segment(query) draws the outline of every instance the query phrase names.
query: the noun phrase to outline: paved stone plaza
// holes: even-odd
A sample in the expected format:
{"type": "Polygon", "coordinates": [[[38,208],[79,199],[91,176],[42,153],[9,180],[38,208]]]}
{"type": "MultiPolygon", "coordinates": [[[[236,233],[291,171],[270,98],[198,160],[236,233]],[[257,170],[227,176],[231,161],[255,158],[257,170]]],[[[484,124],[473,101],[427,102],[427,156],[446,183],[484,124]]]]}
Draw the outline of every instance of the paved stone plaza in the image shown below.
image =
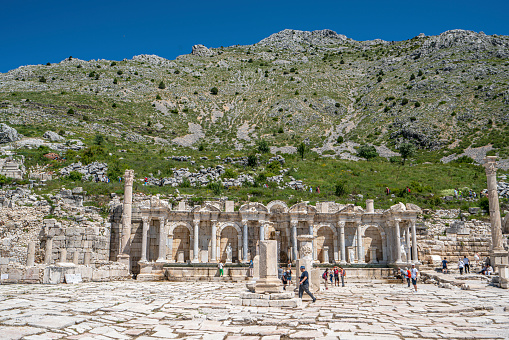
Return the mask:
{"type": "Polygon", "coordinates": [[[404,285],[374,284],[350,285],[344,288],[333,288],[318,294],[318,301],[314,304],[305,301],[302,307],[293,309],[239,306],[235,304],[240,292],[245,292],[245,284],[213,282],[200,283],[144,282],[126,282],[90,283],[74,285],[0,285],[0,339],[161,339],[178,338],[201,339],[308,339],[312,338],[335,339],[393,339],[416,338],[447,339],[509,339],[509,291],[489,287],[478,291],[450,290],[431,285],[420,285],[419,293],[414,293],[404,285]]]}

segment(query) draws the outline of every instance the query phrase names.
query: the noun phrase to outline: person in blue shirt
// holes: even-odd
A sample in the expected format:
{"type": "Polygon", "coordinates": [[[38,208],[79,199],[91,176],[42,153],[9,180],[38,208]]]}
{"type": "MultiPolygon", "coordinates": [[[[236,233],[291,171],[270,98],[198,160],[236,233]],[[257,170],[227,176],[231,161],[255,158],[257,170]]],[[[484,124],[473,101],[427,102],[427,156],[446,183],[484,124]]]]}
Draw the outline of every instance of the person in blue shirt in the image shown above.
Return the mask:
{"type": "Polygon", "coordinates": [[[301,274],[299,284],[299,298],[302,298],[304,292],[305,292],[311,297],[313,302],[317,301],[316,300],[316,299],[309,290],[309,275],[307,271],[305,270],[305,266],[301,266],[300,268],[301,274]]]}
{"type": "Polygon", "coordinates": [[[444,273],[448,273],[447,263],[449,262],[447,260],[444,256],[444,260],[442,262],[442,272],[444,273]]]}

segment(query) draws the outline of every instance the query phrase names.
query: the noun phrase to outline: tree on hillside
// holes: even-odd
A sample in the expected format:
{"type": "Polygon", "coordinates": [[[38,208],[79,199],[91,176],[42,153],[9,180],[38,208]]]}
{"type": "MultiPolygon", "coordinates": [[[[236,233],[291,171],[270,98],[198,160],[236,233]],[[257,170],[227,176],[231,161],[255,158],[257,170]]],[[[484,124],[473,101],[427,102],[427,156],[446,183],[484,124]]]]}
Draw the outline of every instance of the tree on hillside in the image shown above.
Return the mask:
{"type": "Polygon", "coordinates": [[[307,152],[307,148],[306,144],[302,142],[298,145],[297,150],[298,154],[302,157],[300,158],[303,159],[306,152],[307,152]]]}
{"type": "Polygon", "coordinates": [[[158,86],[160,90],[161,89],[165,89],[166,87],[164,82],[162,81],[161,81],[158,86]]]}
{"type": "Polygon", "coordinates": [[[411,157],[415,154],[415,148],[413,144],[409,143],[404,143],[400,145],[398,150],[399,150],[400,153],[402,158],[402,163],[404,164],[407,159],[411,157]]]}
{"type": "Polygon", "coordinates": [[[375,147],[371,145],[361,145],[357,150],[357,155],[362,158],[364,158],[369,161],[369,160],[378,156],[378,154],[375,147]]]}
{"type": "Polygon", "coordinates": [[[260,140],[258,143],[258,151],[262,153],[266,153],[270,152],[270,148],[268,142],[264,140],[260,140]]]}
{"type": "Polygon", "coordinates": [[[218,94],[218,90],[217,87],[214,87],[210,89],[210,91],[212,95],[216,95],[218,94]]]}

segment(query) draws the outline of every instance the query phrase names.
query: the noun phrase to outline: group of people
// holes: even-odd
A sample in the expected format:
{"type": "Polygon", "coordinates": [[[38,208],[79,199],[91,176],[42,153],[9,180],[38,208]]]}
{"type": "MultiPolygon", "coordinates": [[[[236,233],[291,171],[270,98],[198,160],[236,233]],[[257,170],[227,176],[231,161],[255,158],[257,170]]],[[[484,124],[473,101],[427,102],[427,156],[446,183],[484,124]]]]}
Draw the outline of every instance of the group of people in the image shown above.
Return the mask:
{"type": "Polygon", "coordinates": [[[329,281],[331,285],[340,287],[339,286],[339,281],[341,278],[341,284],[343,288],[345,285],[344,281],[346,276],[346,270],[341,267],[335,266],[332,268],[326,268],[326,269],[322,275],[322,279],[324,279],[325,287],[325,289],[328,289],[328,283],[329,281]]]}
{"type": "Polygon", "coordinates": [[[414,288],[414,292],[417,292],[417,278],[419,274],[419,272],[414,263],[413,265],[412,263],[411,268],[405,267],[404,269],[400,267],[398,268],[402,279],[403,283],[407,283],[409,288],[411,288],[411,282],[414,288]]]}
{"type": "MultiPolygon", "coordinates": [[[[462,257],[464,258],[459,258],[457,265],[461,276],[464,272],[466,274],[470,273],[471,263],[467,256],[462,257]]],[[[491,265],[489,257],[484,260],[481,271],[478,272],[478,274],[489,275],[493,274],[493,268],[491,265]]],[[[442,273],[446,274],[449,273],[448,263],[450,263],[445,256],[442,262],[442,273]]],[[[480,258],[478,252],[474,256],[475,265],[479,265],[480,258]]]]}

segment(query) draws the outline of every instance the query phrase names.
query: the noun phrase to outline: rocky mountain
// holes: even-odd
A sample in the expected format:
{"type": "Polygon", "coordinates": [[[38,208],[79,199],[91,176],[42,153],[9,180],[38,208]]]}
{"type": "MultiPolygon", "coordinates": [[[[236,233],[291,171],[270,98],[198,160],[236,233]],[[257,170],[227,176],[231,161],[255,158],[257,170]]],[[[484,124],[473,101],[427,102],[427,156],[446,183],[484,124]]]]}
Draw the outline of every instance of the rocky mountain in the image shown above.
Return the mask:
{"type": "Polygon", "coordinates": [[[330,30],[307,32],[287,29],[272,35],[253,45],[210,48],[200,45],[193,46],[192,53],[169,60],[153,55],[141,55],[120,61],[98,60],[85,61],[71,56],[58,63],[23,66],[0,75],[0,121],[15,129],[26,138],[41,139],[46,131],[53,131],[64,138],[89,139],[98,134],[110,137],[120,145],[132,143],[158,144],[164,146],[197,148],[206,145],[215,150],[246,150],[262,139],[267,141],[274,151],[296,152],[294,147],[303,141],[321,156],[356,159],[355,148],[363,143],[375,145],[379,153],[388,157],[397,154],[400,143],[409,142],[427,152],[429,160],[446,162],[465,155],[479,162],[487,152],[509,159],[509,37],[462,30],[448,31],[436,36],[421,35],[405,41],[356,41],[330,30]]]}

